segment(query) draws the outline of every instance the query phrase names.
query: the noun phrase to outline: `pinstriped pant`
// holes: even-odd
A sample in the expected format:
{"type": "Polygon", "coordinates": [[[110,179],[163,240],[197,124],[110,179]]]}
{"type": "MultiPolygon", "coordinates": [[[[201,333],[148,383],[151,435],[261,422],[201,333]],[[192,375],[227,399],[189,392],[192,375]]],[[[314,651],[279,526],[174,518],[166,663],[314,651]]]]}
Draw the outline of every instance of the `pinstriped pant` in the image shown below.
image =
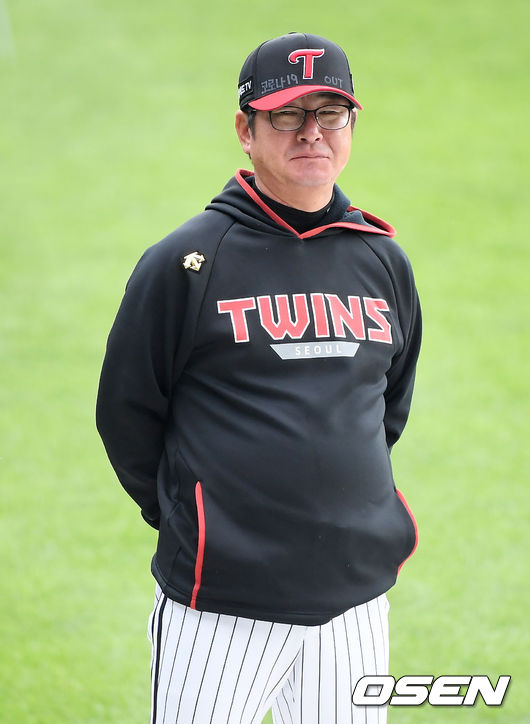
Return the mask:
{"type": "Polygon", "coordinates": [[[388,601],[384,594],[369,602],[353,608],[322,626],[289,625],[197,611],[168,599],[157,586],[156,598],[148,629],[153,651],[151,672],[152,694],[151,724],[259,724],[271,706],[275,724],[386,724],[386,706],[356,707],[351,702],[354,686],[362,675],[388,674],[388,601]]]}

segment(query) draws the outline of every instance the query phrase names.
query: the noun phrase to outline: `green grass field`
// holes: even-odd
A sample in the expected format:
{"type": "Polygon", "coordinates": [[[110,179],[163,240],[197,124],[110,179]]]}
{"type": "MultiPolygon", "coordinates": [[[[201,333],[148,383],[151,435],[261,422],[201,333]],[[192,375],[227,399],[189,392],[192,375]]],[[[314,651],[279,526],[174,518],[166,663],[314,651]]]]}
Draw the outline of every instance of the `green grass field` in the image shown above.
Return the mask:
{"type": "Polygon", "coordinates": [[[465,674],[512,675],[512,682],[502,708],[391,708],[390,724],[530,723],[528,607],[529,529],[529,306],[527,89],[529,4],[524,0],[448,0],[444,3],[338,0],[327,8],[300,0],[249,5],[239,0],[202,4],[113,0],[26,2],[0,0],[0,218],[0,472],[2,498],[0,508],[0,721],[11,724],[141,724],[149,720],[149,650],[145,630],[154,590],[148,567],[156,539],[116,482],[94,428],[94,401],[105,341],[128,275],[143,250],[202,208],[239,166],[247,165],[233,130],[237,78],[243,58],[262,40],[290,30],[316,32],[336,40],[349,52],[358,97],[365,107],[356,128],[352,161],[339,182],[354,203],[392,222],[413,263],[424,309],[425,336],[411,421],[393,455],[396,479],[420,522],[420,546],[391,592],[391,674],[465,674]]]}

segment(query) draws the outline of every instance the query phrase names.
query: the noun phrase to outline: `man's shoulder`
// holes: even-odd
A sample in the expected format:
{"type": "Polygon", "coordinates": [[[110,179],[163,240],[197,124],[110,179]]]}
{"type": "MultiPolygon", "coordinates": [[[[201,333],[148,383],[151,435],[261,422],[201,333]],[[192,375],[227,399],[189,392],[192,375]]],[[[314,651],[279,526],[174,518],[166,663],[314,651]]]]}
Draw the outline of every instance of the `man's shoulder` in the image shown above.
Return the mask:
{"type": "Polygon", "coordinates": [[[146,284],[157,284],[163,287],[169,284],[174,284],[177,279],[184,280],[183,271],[187,277],[200,275],[193,274],[189,275],[187,271],[198,272],[210,266],[222,239],[234,221],[227,216],[214,210],[205,210],[182,224],[159,241],[146,248],[137,263],[128,282],[127,287],[146,284]],[[203,267],[205,260],[211,263],[203,267]]]}
{"type": "Polygon", "coordinates": [[[398,283],[404,283],[407,285],[414,279],[412,265],[408,255],[403,246],[392,237],[388,235],[364,233],[360,230],[358,233],[374,255],[384,267],[389,275],[398,283]]]}
{"type": "Polygon", "coordinates": [[[374,233],[365,233],[360,229],[359,232],[365,242],[373,251],[376,255],[383,257],[389,261],[402,262],[408,262],[408,257],[406,252],[400,242],[396,241],[393,235],[374,233]]]}
{"type": "Polygon", "coordinates": [[[173,260],[206,249],[211,252],[219,243],[226,232],[233,223],[233,219],[213,209],[208,209],[189,219],[172,231],[162,239],[151,246],[146,250],[145,254],[160,261],[173,260]]]}

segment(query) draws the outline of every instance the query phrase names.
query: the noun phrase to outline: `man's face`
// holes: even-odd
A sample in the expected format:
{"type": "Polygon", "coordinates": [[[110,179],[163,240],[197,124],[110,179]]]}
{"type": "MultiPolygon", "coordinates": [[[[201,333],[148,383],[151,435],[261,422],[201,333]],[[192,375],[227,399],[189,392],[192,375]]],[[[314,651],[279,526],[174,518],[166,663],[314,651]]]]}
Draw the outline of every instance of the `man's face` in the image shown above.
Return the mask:
{"type": "MultiPolygon", "coordinates": [[[[353,120],[344,128],[336,130],[324,130],[317,124],[314,114],[307,114],[303,126],[295,131],[278,131],[271,125],[268,111],[259,111],[255,114],[253,133],[248,128],[245,121],[245,114],[236,118],[236,128],[244,151],[251,156],[257,180],[263,191],[282,200],[289,199],[289,191],[294,194],[304,191],[310,194],[319,190],[330,197],[333,184],[347,163],[351,149],[353,120]]],[[[347,105],[348,101],[338,94],[312,93],[293,101],[287,104],[308,110],[313,110],[325,105],[347,105]]]]}

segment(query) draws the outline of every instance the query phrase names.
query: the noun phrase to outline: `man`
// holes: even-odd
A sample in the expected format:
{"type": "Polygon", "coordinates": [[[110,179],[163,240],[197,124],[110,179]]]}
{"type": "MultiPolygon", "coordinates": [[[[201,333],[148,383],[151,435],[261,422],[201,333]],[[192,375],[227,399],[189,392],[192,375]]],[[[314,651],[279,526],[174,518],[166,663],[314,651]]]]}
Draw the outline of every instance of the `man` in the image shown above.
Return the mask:
{"type": "Polygon", "coordinates": [[[386,722],[385,708],[352,705],[352,692],[361,676],[388,673],[387,592],[416,543],[415,524],[402,495],[395,489],[388,455],[407,420],[420,341],[420,310],[409,261],[392,238],[392,226],[352,206],[334,182],[348,161],[358,104],[346,56],[338,46],[323,37],[294,33],[265,42],[250,55],[241,70],[236,128],[242,148],[252,159],[255,172],[239,171],[204,211],[145,252],[132,275],[110,336],[100,384],[97,414],[98,427],[119,480],[160,535],[151,569],[158,585],[149,631],[152,647],[152,722],[158,724],[258,724],[272,706],[275,723],[386,722]]]}

